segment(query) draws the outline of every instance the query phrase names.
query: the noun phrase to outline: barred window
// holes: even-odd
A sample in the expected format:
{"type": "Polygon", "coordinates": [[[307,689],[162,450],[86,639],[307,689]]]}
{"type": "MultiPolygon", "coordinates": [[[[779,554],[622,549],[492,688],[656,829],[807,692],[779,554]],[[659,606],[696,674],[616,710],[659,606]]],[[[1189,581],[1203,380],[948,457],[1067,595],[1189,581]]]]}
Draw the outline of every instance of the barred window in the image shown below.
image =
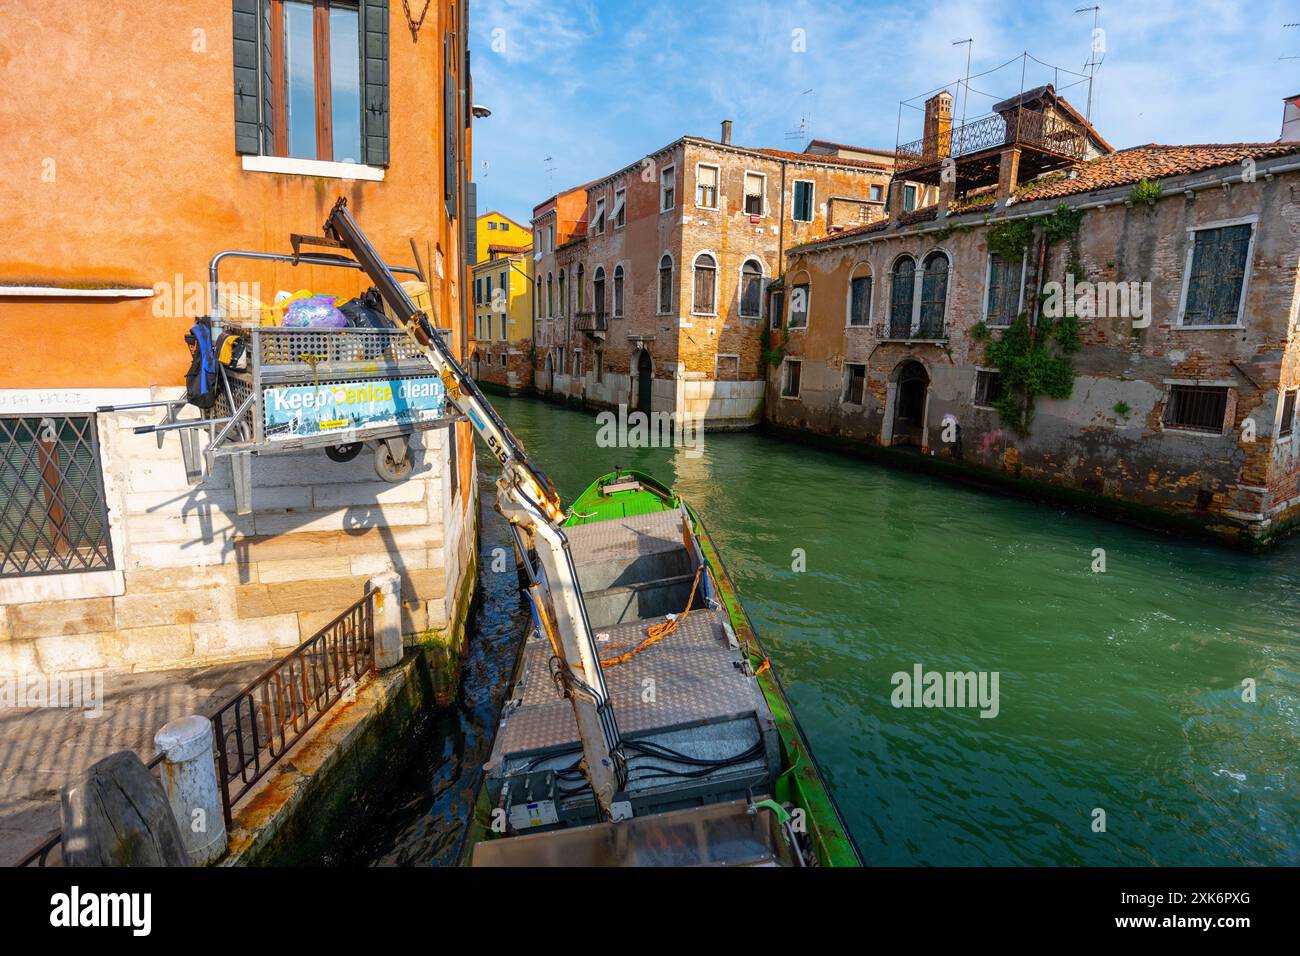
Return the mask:
{"type": "Polygon", "coordinates": [[[1195,233],[1182,324],[1190,326],[1207,325],[1235,325],[1238,321],[1252,226],[1248,224],[1200,230],[1195,233]]]}
{"type": "Polygon", "coordinates": [[[1172,385],[1164,417],[1164,425],[1168,427],[1219,433],[1223,431],[1228,399],[1228,389],[1224,387],[1180,385],[1172,385]]]}
{"type": "Polygon", "coordinates": [[[9,576],[108,569],[113,568],[94,415],[82,416],[0,417],[0,572],[0,576],[9,576]]]}

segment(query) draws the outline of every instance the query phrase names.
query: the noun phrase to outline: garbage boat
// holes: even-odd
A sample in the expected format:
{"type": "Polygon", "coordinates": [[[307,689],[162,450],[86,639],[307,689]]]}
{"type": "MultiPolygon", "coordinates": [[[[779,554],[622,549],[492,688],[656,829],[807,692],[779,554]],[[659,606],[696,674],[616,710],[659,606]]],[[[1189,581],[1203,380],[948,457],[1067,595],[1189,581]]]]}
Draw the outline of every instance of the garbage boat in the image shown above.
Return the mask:
{"type": "Polygon", "coordinates": [[[769,661],[701,519],[673,491],[643,473],[618,470],[595,481],[566,511],[551,481],[529,459],[525,450],[370,243],[340,197],[322,228],[328,241],[351,252],[391,311],[390,319],[441,379],[449,407],[466,418],[500,464],[496,507],[509,523],[534,624],[519,653],[513,684],[467,828],[460,861],[477,866],[609,865],[724,865],[857,866],[861,861],[769,661]]]}

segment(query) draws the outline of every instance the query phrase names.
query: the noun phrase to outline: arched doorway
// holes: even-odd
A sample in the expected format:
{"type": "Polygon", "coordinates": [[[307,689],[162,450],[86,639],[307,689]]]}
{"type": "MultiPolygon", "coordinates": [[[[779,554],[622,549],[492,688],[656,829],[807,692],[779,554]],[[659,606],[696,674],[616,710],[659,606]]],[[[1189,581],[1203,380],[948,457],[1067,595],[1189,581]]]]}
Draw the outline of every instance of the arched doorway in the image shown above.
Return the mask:
{"type": "Polygon", "coordinates": [[[542,390],[549,393],[553,388],[554,367],[551,353],[548,351],[545,357],[544,366],[542,377],[542,390]]]}
{"type": "Polygon", "coordinates": [[[891,444],[921,447],[925,446],[925,418],[928,389],[930,382],[928,374],[922,364],[916,361],[907,361],[901,365],[896,373],[893,426],[891,444]]]}
{"type": "Polygon", "coordinates": [[[653,364],[647,350],[643,348],[638,351],[636,370],[636,409],[647,413],[651,412],[652,407],[653,364]]]}

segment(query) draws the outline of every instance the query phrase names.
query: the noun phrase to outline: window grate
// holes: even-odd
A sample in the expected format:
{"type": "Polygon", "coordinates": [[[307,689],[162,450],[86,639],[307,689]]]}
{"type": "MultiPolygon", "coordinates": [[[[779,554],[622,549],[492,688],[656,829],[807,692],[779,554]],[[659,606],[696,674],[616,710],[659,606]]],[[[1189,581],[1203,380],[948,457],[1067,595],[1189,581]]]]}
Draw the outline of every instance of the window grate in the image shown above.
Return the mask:
{"type": "Polygon", "coordinates": [[[48,416],[44,417],[0,417],[0,577],[109,569],[113,567],[94,416],[48,416]]]}
{"type": "Polygon", "coordinates": [[[1168,404],[1165,412],[1164,423],[1167,427],[1180,428],[1218,433],[1223,431],[1227,407],[1228,391],[1226,387],[1206,387],[1182,385],[1173,385],[1171,389],[1168,404]]]}

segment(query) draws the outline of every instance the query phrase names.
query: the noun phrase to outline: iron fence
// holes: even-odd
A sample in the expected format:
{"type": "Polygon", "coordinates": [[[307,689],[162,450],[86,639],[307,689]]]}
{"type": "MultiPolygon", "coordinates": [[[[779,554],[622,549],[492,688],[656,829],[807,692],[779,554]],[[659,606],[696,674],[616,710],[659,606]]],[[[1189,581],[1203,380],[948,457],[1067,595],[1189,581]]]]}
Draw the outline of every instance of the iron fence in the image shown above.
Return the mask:
{"type": "Polygon", "coordinates": [[[217,711],[213,718],[219,783],[227,826],[232,825],[232,808],[332,706],[355,688],[361,676],[374,670],[374,590],[367,590],[363,597],[275,665],[269,668],[217,711]]]}
{"type": "Polygon", "coordinates": [[[1087,146],[1087,137],[1084,128],[1053,113],[1025,108],[1017,108],[985,116],[953,128],[944,135],[925,138],[899,146],[897,150],[896,169],[899,174],[938,162],[941,154],[956,158],[1003,146],[1028,145],[1075,160],[1083,160],[1087,146]]]}

